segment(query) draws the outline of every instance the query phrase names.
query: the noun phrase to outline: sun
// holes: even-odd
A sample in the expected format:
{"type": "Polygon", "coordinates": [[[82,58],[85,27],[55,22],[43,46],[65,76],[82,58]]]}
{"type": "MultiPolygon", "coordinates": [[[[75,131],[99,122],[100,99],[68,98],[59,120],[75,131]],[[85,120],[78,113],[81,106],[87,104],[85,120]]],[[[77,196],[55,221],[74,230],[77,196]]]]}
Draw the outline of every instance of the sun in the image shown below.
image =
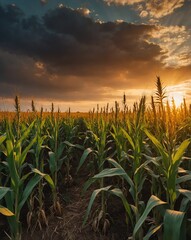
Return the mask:
{"type": "Polygon", "coordinates": [[[176,106],[176,107],[180,107],[180,106],[183,102],[184,97],[184,93],[180,91],[172,92],[174,91],[168,93],[168,97],[167,97],[171,107],[172,105],[172,100],[173,98],[176,106]]]}

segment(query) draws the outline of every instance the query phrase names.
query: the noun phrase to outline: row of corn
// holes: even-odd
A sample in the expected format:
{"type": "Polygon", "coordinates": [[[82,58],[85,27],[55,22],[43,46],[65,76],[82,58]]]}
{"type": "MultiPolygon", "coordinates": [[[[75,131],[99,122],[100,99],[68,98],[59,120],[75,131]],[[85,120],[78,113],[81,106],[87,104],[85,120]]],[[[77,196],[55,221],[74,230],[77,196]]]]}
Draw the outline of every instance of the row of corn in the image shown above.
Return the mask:
{"type": "Polygon", "coordinates": [[[123,98],[123,108],[121,109],[116,101],[115,108],[110,111],[108,106],[100,111],[99,106],[84,117],[73,117],[69,111],[64,117],[59,111],[55,114],[53,103],[51,113],[44,115],[43,110],[38,114],[33,103],[32,113],[23,117],[20,108],[19,98],[15,97],[15,106],[16,112],[11,119],[6,116],[0,121],[0,215],[7,219],[9,228],[3,230],[10,239],[20,240],[22,235],[22,226],[23,214],[27,212],[25,219],[29,230],[33,231],[44,226],[49,226],[47,214],[64,215],[62,202],[64,198],[62,189],[67,183],[72,181],[72,173],[79,174],[83,171],[90,172],[89,178],[85,183],[82,190],[84,194],[88,191],[92,192],[84,219],[83,225],[91,222],[93,229],[107,235],[111,225],[115,224],[108,207],[111,198],[119,199],[124,208],[129,239],[140,240],[154,239],[175,240],[191,239],[191,121],[191,112],[184,99],[181,107],[177,108],[173,102],[172,107],[165,99],[166,95],[159,78],[156,83],[157,87],[156,95],[151,98],[151,103],[146,102],[146,98],[142,97],[139,103],[135,103],[131,110],[126,105],[126,97],[123,98]],[[95,201],[98,206],[95,211],[95,201]]]}

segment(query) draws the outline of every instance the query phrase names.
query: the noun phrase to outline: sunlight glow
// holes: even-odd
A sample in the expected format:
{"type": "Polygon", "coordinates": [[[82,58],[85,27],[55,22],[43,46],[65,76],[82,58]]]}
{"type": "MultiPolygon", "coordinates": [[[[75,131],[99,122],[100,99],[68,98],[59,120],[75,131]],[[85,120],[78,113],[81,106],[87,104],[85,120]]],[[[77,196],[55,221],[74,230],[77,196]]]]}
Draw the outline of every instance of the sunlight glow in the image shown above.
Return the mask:
{"type": "Polygon", "coordinates": [[[184,93],[180,91],[181,92],[172,92],[168,93],[168,100],[170,105],[172,106],[172,100],[173,98],[176,106],[176,107],[180,107],[181,103],[183,103],[184,95],[184,93]]]}

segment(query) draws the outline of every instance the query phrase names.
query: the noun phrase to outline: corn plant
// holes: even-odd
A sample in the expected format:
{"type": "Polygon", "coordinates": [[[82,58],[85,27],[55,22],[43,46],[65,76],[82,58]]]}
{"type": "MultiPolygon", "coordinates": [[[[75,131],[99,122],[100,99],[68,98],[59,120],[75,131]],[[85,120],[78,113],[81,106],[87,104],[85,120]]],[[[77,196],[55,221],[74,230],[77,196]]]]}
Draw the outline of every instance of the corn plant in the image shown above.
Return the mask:
{"type": "MultiPolygon", "coordinates": [[[[183,176],[178,176],[179,171],[179,167],[183,159],[183,155],[190,143],[191,139],[184,140],[179,146],[175,148],[172,152],[168,152],[162,144],[146,129],[144,129],[145,134],[147,135],[154,145],[158,151],[160,155],[160,157],[156,163],[153,161],[154,164],[157,164],[157,170],[159,175],[163,178],[163,182],[166,194],[166,203],[162,202],[158,197],[154,196],[148,201],[147,205],[143,214],[135,226],[133,235],[135,237],[138,230],[145,220],[152,208],[161,204],[167,204],[170,210],[163,210],[164,214],[163,213],[164,221],[164,239],[175,239],[179,240],[181,239],[185,239],[185,231],[181,234],[182,227],[185,227],[183,223],[185,218],[185,212],[188,207],[189,201],[191,201],[191,191],[181,188],[180,184],[191,179],[190,173],[183,176]],[[180,209],[181,210],[175,211],[175,203],[180,195],[184,196],[181,202],[180,209]],[[167,226],[171,221],[176,223],[176,228],[177,232],[174,236],[173,231],[174,227],[172,228],[167,226]],[[172,236],[172,238],[169,237],[169,231],[172,236]]],[[[162,224],[158,224],[154,226],[156,227],[152,227],[144,239],[148,239],[148,237],[155,233],[161,228],[162,224]]],[[[157,219],[154,219],[155,224],[158,223],[157,219]]],[[[148,157],[149,161],[152,158],[148,157]]]]}
{"type": "MultiPolygon", "coordinates": [[[[16,240],[20,240],[22,231],[20,220],[20,215],[23,207],[30,195],[35,186],[36,186],[42,177],[46,177],[39,172],[37,172],[31,176],[34,171],[24,172],[25,168],[27,167],[26,160],[27,154],[35,142],[36,140],[36,136],[30,141],[28,145],[25,143],[35,123],[33,123],[21,133],[21,137],[19,139],[15,139],[14,134],[13,136],[12,128],[10,124],[8,124],[7,128],[6,151],[7,149],[6,156],[7,166],[10,176],[10,187],[11,191],[7,192],[5,196],[6,205],[9,210],[14,213],[14,216],[8,218],[11,234],[11,238],[16,240]],[[28,181],[26,184],[26,180],[28,181]]],[[[47,180],[51,181],[48,177],[47,180]]]]}
{"type": "MultiPolygon", "coordinates": [[[[103,119],[100,119],[99,126],[97,130],[98,131],[98,135],[91,131],[90,132],[94,140],[94,145],[95,149],[90,148],[86,148],[80,160],[79,165],[77,169],[78,172],[80,168],[81,168],[88,156],[92,155],[93,157],[94,165],[98,172],[100,172],[104,169],[104,165],[110,148],[107,143],[107,138],[108,126],[104,121],[103,119]]],[[[90,204],[87,210],[87,214],[85,218],[84,223],[85,224],[87,217],[88,216],[91,209],[91,205],[93,204],[94,200],[98,193],[101,193],[101,205],[100,209],[95,216],[94,221],[94,229],[97,230],[101,227],[103,232],[106,232],[109,226],[109,221],[107,213],[107,200],[105,192],[105,188],[104,178],[100,178],[98,181],[99,185],[99,190],[93,192],[92,196],[90,200],[90,204]]],[[[96,178],[90,178],[88,182],[86,183],[85,187],[86,191],[92,183],[96,181],[96,178]]]]}
{"type": "MultiPolygon", "coordinates": [[[[43,178],[38,183],[36,191],[35,190],[33,194],[31,194],[29,206],[30,210],[27,215],[27,217],[28,227],[31,228],[31,226],[34,230],[38,224],[40,229],[42,229],[42,225],[48,225],[48,221],[46,215],[44,207],[44,196],[43,192],[44,186],[44,180],[47,180],[43,178]],[[38,201],[38,205],[37,209],[34,209],[34,205],[35,199],[38,201]],[[35,217],[35,224],[32,224],[32,219],[34,219],[35,217]]],[[[36,140],[32,147],[30,151],[30,153],[32,153],[34,157],[33,164],[34,168],[38,169],[43,174],[45,170],[44,151],[49,149],[45,142],[48,136],[43,132],[43,128],[45,124],[45,120],[38,119],[35,123],[35,127],[34,129],[36,133],[36,140]]],[[[50,186],[52,189],[52,180],[50,186]]]]}
{"type": "Polygon", "coordinates": [[[158,167],[159,173],[164,177],[166,184],[165,183],[166,189],[166,199],[169,204],[171,209],[174,209],[175,202],[177,198],[177,188],[178,170],[180,165],[183,158],[182,158],[184,153],[188,147],[191,141],[191,139],[184,140],[180,145],[180,146],[176,147],[172,152],[168,152],[162,144],[146,129],[144,131],[145,133],[149,138],[157,149],[159,153],[161,156],[161,163],[158,167]]]}
{"type": "MultiPolygon", "coordinates": [[[[143,138],[143,131],[142,131],[144,120],[145,102],[145,98],[143,97],[140,102],[139,106],[137,110],[137,115],[132,123],[128,122],[128,132],[121,128],[121,133],[117,134],[116,128],[113,126],[114,132],[112,135],[116,142],[117,150],[117,154],[118,162],[113,159],[107,158],[106,160],[115,168],[108,168],[104,169],[103,166],[99,173],[93,177],[93,180],[100,179],[102,182],[104,178],[109,177],[119,176],[126,181],[129,187],[129,191],[134,202],[133,206],[129,204],[122,191],[118,188],[111,192],[111,187],[105,188],[102,186],[98,189],[94,191],[90,200],[90,204],[87,210],[88,214],[91,208],[92,200],[97,193],[102,192],[102,194],[106,191],[120,197],[123,203],[126,210],[127,215],[133,224],[133,219],[132,210],[135,217],[135,224],[139,221],[141,211],[143,203],[140,198],[140,195],[143,188],[144,182],[146,178],[146,170],[148,169],[148,165],[152,162],[152,160],[146,161],[148,162],[143,162],[142,158],[143,158],[142,154],[145,149],[145,146],[143,138]],[[119,142],[122,137],[127,139],[131,150],[129,153],[126,153],[126,161],[128,158],[132,169],[130,173],[127,169],[128,165],[123,164],[126,168],[124,169],[120,164],[121,164],[124,157],[124,154],[122,150],[122,146],[119,142]],[[117,194],[115,194],[117,190],[117,194]]],[[[142,238],[142,231],[139,231],[139,239],[142,238]]]]}
{"type": "MultiPolygon", "coordinates": [[[[51,115],[52,116],[50,120],[50,126],[51,126],[49,134],[49,140],[50,146],[49,157],[48,161],[51,175],[52,178],[55,186],[55,188],[52,193],[53,195],[53,208],[56,214],[60,215],[62,211],[59,198],[58,195],[58,174],[60,169],[61,169],[64,159],[62,155],[63,153],[64,147],[65,147],[63,142],[60,141],[60,137],[59,132],[60,134],[60,128],[59,121],[51,115]]],[[[53,104],[52,106],[52,115],[53,113],[53,104]]]]}

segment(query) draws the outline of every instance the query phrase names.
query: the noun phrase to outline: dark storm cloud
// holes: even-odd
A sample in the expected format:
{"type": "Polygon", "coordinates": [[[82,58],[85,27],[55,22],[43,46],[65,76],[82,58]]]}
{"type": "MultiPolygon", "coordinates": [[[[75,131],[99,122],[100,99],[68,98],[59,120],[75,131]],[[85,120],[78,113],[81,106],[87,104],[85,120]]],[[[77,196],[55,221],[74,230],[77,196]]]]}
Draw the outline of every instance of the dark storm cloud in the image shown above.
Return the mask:
{"type": "Polygon", "coordinates": [[[44,5],[48,3],[48,0],[40,0],[40,2],[43,6],[44,5]]]}
{"type": "Polygon", "coordinates": [[[21,91],[23,95],[67,100],[82,99],[91,100],[97,98],[103,98],[105,86],[113,89],[131,87],[138,85],[144,86],[144,78],[152,79],[163,66],[156,58],[161,57],[161,48],[156,44],[147,41],[152,31],[156,29],[154,25],[136,25],[128,23],[116,23],[112,22],[102,23],[93,21],[91,18],[84,16],[83,11],[75,10],[70,8],[62,7],[50,10],[41,18],[34,16],[28,17],[16,6],[11,5],[4,7],[0,6],[0,69],[1,73],[0,82],[1,87],[0,93],[8,96],[11,91],[14,93],[14,86],[21,91]]]}
{"type": "MultiPolygon", "coordinates": [[[[135,59],[143,55],[143,51],[146,50],[151,51],[147,47],[151,46],[143,40],[143,36],[147,34],[154,26],[140,25],[135,25],[124,23],[105,23],[101,24],[95,22],[91,19],[82,15],[81,13],[72,9],[62,7],[48,12],[43,18],[43,20],[33,16],[29,18],[24,17],[24,14],[18,7],[9,6],[5,9],[0,6],[0,27],[1,35],[0,39],[1,47],[7,50],[11,51],[19,52],[28,56],[32,56],[51,63],[55,63],[55,65],[84,63],[93,64],[99,64],[102,57],[110,61],[115,62],[120,58],[121,59],[125,58],[129,54],[133,55],[130,50],[134,47],[135,59]]],[[[152,50],[155,48],[158,54],[160,49],[156,46],[152,46],[152,50]]]]}

